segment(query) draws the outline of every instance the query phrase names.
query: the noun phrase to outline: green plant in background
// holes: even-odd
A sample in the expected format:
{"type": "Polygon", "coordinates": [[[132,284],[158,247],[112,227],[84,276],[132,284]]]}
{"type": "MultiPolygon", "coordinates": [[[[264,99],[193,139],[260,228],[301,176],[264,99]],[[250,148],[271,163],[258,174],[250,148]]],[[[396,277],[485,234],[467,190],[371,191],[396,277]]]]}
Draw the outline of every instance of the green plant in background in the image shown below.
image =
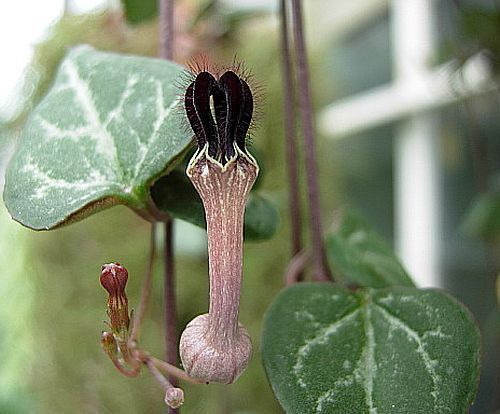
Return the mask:
{"type": "MultiPolygon", "coordinates": [[[[338,228],[327,234],[325,246],[322,239],[307,70],[299,0],[282,3],[283,24],[287,22],[286,3],[292,7],[298,78],[297,84],[305,142],[312,248],[298,251],[292,262],[301,257],[311,256],[314,283],[299,283],[305,270],[305,259],[293,278],[286,278],[291,284],[276,297],[266,313],[262,337],[261,355],[271,387],[282,408],[288,413],[427,413],[466,413],[475,398],[480,362],[480,339],[478,330],[470,313],[453,298],[439,291],[418,289],[391,251],[374,231],[353,214],[345,214],[338,228]],[[330,277],[330,268],[334,271],[335,284],[330,277]]],[[[125,205],[152,224],[177,218],[202,227],[206,224],[201,201],[180,169],[189,150],[192,135],[182,125],[184,113],[179,107],[177,83],[185,68],[170,61],[97,51],[87,46],[79,46],[69,51],[60,65],[52,87],[28,117],[16,152],[9,165],[4,193],[6,206],[14,219],[34,230],[50,230],[75,222],[114,205],[125,205]]],[[[128,308],[117,308],[128,302],[124,296],[124,268],[113,266],[103,269],[103,283],[110,294],[108,306],[112,329],[101,337],[103,348],[116,366],[125,373],[123,362],[129,363],[135,377],[140,365],[145,365],[163,387],[172,412],[176,412],[181,399],[174,377],[194,382],[186,391],[186,408],[198,382],[176,367],[177,353],[165,363],[139,348],[139,338],[133,331],[141,328],[144,312],[142,300],[136,315],[129,320],[128,308]],[[114,282],[120,284],[120,292],[114,291],[114,282]],[[122,313],[112,322],[117,309],[122,313]]],[[[253,191],[246,206],[243,232],[247,240],[265,240],[271,238],[277,229],[278,213],[265,197],[253,191]]],[[[220,235],[209,234],[211,264],[220,261],[222,269],[226,262],[218,248],[228,235],[222,231],[220,235]]],[[[208,92],[202,130],[205,134],[214,122],[208,92]]],[[[149,296],[156,233],[152,231],[150,266],[143,291],[149,296]]],[[[284,31],[284,78],[291,79],[286,25],[284,31]]],[[[154,9],[132,18],[133,9],[130,1],[124,3],[130,20],[135,23],[154,14],[154,9]]],[[[220,119],[214,94],[215,123],[231,128],[228,112],[220,119]]],[[[211,412],[205,406],[215,407],[213,412],[224,412],[224,406],[202,401],[195,412],[211,412]]],[[[289,151],[288,165],[293,169],[298,165],[293,151],[289,151]]],[[[227,88],[226,102],[236,103],[233,89],[227,88]]],[[[238,260],[232,265],[242,267],[238,245],[233,253],[238,260]]],[[[290,190],[298,193],[297,182],[290,180],[290,190]]],[[[221,350],[220,360],[234,356],[221,350]]],[[[286,115],[290,123],[292,106],[287,106],[286,115]]],[[[216,199],[224,194],[216,191],[208,195],[216,199]]],[[[186,366],[187,373],[204,378],[186,366]]],[[[246,276],[252,279],[252,267],[248,267],[246,276]]],[[[297,223],[292,222],[292,234],[297,231],[297,223]]],[[[250,390],[244,374],[240,380],[250,390]]],[[[209,393],[216,393],[220,388],[210,388],[209,393]]],[[[145,328],[141,346],[147,340],[145,328]]],[[[182,320],[191,319],[192,315],[183,315],[182,320]]],[[[252,265],[266,260],[257,258],[252,265]]],[[[241,111],[235,117],[241,123],[241,111]]],[[[218,162],[225,168],[223,156],[218,162]]]]}

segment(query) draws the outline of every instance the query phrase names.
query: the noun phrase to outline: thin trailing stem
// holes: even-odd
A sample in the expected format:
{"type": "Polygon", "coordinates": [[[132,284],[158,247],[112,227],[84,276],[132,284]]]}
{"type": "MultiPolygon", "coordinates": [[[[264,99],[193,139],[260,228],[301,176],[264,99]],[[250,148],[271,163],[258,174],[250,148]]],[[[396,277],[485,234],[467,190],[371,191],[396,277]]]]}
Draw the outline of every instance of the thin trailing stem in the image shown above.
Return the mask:
{"type": "Polygon", "coordinates": [[[301,276],[305,268],[311,260],[310,252],[302,250],[294,256],[290,261],[285,272],[285,278],[284,276],[285,285],[289,286],[296,283],[301,280],[301,276]]]}
{"type": "MultiPolygon", "coordinates": [[[[166,359],[167,363],[176,366],[178,361],[177,338],[176,325],[177,327],[177,318],[175,290],[175,274],[174,265],[173,236],[174,226],[171,218],[166,217],[164,221],[164,309],[165,331],[166,359]]],[[[159,23],[160,49],[159,54],[161,58],[173,60],[174,30],[174,0],[159,0],[159,11],[160,9],[159,23]]],[[[174,376],[169,375],[168,380],[175,388],[178,382],[174,376]]],[[[178,414],[179,410],[176,408],[169,407],[169,414],[178,414]]],[[[147,367],[153,372],[150,366],[147,367]]]]}
{"type": "Polygon", "coordinates": [[[304,143],[306,173],[308,186],[308,196],[310,225],[312,241],[312,251],[313,279],[320,281],[324,281],[331,280],[331,276],[325,262],[325,255],[322,234],[322,225],[317,174],[312,104],[309,82],[309,76],[305,41],[302,21],[301,0],[291,0],[295,51],[297,71],[299,103],[299,108],[302,126],[304,143]]]}
{"type": "MultiPolygon", "coordinates": [[[[176,366],[178,362],[177,349],[177,334],[176,330],[177,322],[175,288],[175,277],[173,243],[173,221],[170,219],[164,223],[164,284],[164,303],[165,327],[166,361],[170,364],[176,366]]],[[[173,385],[177,385],[177,380],[174,376],[169,376],[169,380],[173,385]]]]}
{"type": "MultiPolygon", "coordinates": [[[[298,254],[301,249],[301,219],[298,176],[297,159],[297,152],[295,115],[294,104],[295,99],[294,92],[292,65],[290,51],[289,31],[287,19],[287,0],[281,0],[281,6],[280,10],[281,18],[281,38],[282,60],[283,84],[284,106],[284,125],[286,146],[287,168],[289,187],[289,201],[291,232],[291,249],[292,257],[298,254]]],[[[301,279],[301,274],[296,275],[298,281],[301,279]]]]}
{"type": "Polygon", "coordinates": [[[191,377],[183,370],[154,357],[149,357],[149,358],[157,368],[165,373],[170,376],[174,376],[184,381],[188,382],[192,384],[205,384],[205,382],[191,377]]]}
{"type": "Polygon", "coordinates": [[[159,19],[160,33],[160,47],[159,56],[164,59],[173,60],[173,47],[174,29],[173,25],[174,21],[174,0],[159,0],[160,20],[159,19]]]}
{"type": "Polygon", "coordinates": [[[183,404],[184,400],[184,394],[182,390],[176,387],[169,381],[168,381],[158,369],[154,363],[149,357],[144,362],[150,372],[153,376],[158,382],[163,389],[165,393],[165,402],[169,407],[169,411],[176,410],[179,406],[183,404]]]}
{"type": "Polygon", "coordinates": [[[159,383],[165,391],[173,386],[162,374],[158,369],[150,358],[147,358],[144,362],[144,363],[153,376],[159,383]]]}
{"type": "Polygon", "coordinates": [[[130,341],[137,341],[140,335],[140,331],[148,308],[152,287],[152,278],[156,254],[156,228],[157,224],[153,223],[151,224],[150,243],[150,248],[146,272],[145,273],[139,306],[137,311],[134,315],[132,330],[130,337],[130,341]]]}
{"type": "Polygon", "coordinates": [[[139,374],[139,370],[136,368],[128,368],[123,365],[118,359],[111,359],[111,360],[116,368],[117,368],[119,372],[128,377],[134,378],[135,377],[139,374]]]}

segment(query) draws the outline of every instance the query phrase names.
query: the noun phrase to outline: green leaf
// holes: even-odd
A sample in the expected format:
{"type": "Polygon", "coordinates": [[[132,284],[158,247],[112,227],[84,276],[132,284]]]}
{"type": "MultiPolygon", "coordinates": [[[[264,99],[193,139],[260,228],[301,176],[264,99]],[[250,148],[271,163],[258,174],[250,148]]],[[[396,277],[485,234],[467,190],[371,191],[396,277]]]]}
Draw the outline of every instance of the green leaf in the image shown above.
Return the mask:
{"type": "MultiPolygon", "coordinates": [[[[159,209],[168,213],[173,217],[183,220],[203,228],[206,228],[205,215],[201,200],[193,185],[189,181],[184,172],[176,169],[168,175],[161,178],[154,184],[151,190],[152,198],[159,209]]],[[[251,192],[245,213],[244,232],[246,240],[263,240],[271,238],[274,234],[279,223],[279,213],[270,202],[256,192],[251,192]]]]}
{"type": "Polygon", "coordinates": [[[181,112],[176,108],[178,91],[174,85],[184,68],[171,62],[155,59],[99,52],[87,46],[80,46],[71,51],[61,65],[52,88],[32,113],[23,131],[18,148],[7,169],[4,196],[6,205],[13,218],[26,226],[36,230],[49,229],[74,221],[114,204],[125,204],[137,210],[144,209],[149,197],[149,187],[154,180],[173,167],[192,140],[181,125],[181,112]]]}
{"type": "Polygon", "coordinates": [[[262,342],[262,356],[266,371],[276,397],[288,414],[326,413],[331,414],[446,414],[464,414],[474,399],[477,386],[480,360],[480,339],[478,330],[469,312],[453,298],[439,291],[397,287],[375,290],[364,290],[354,293],[332,284],[300,283],[286,289],[278,296],[266,314],[262,342]]]}
{"type": "Polygon", "coordinates": [[[461,231],[468,235],[492,242],[496,242],[500,241],[500,192],[498,189],[494,189],[481,195],[473,201],[472,205],[467,212],[465,217],[461,225],[461,231]]]}
{"type": "Polygon", "coordinates": [[[390,248],[379,235],[357,216],[352,213],[345,213],[337,231],[328,235],[326,241],[327,255],[330,265],[345,281],[365,287],[374,287],[378,288],[396,285],[405,286],[414,286],[412,281],[390,248]]]}
{"type": "Polygon", "coordinates": [[[124,10],[127,21],[133,24],[136,24],[146,20],[150,19],[158,14],[158,0],[122,0],[124,10]]]}
{"type": "Polygon", "coordinates": [[[244,229],[245,239],[252,240],[266,240],[271,238],[275,233],[280,222],[280,217],[278,212],[271,202],[257,192],[252,192],[247,203],[245,214],[245,225],[244,229]]]}

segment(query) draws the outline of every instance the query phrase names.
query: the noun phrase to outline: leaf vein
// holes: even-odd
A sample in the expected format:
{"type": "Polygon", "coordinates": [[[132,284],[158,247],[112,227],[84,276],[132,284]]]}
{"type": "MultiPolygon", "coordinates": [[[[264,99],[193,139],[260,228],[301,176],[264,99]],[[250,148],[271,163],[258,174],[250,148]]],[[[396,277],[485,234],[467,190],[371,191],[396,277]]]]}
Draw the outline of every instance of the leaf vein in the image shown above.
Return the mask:
{"type": "Polygon", "coordinates": [[[377,414],[378,411],[374,404],[373,397],[374,380],[376,375],[377,367],[375,359],[375,342],[374,331],[371,318],[371,305],[368,304],[363,307],[363,313],[364,331],[366,338],[361,357],[358,363],[357,371],[355,375],[357,380],[362,383],[365,394],[365,400],[370,414],[377,414]]]}
{"type": "MultiPolygon", "coordinates": [[[[418,332],[417,332],[410,327],[402,320],[389,312],[384,308],[377,304],[373,304],[391,326],[399,329],[405,333],[407,337],[414,341],[417,347],[416,350],[418,354],[421,358],[428,373],[429,373],[432,384],[432,389],[431,394],[434,400],[434,403],[437,404],[438,390],[438,383],[440,378],[436,371],[436,361],[431,358],[426,349],[423,338],[428,332],[421,337],[418,332]]],[[[432,333],[433,331],[428,331],[432,333]]]]}
{"type": "Polygon", "coordinates": [[[334,335],[347,323],[356,317],[360,313],[360,308],[355,308],[355,309],[343,316],[332,324],[331,324],[320,330],[316,336],[305,341],[305,343],[298,349],[296,361],[293,367],[293,370],[299,384],[302,388],[306,388],[306,383],[301,376],[301,373],[304,367],[304,360],[315,346],[323,344],[327,341],[330,336],[334,335]]]}
{"type": "Polygon", "coordinates": [[[174,108],[175,108],[179,100],[175,99],[166,109],[164,106],[164,101],[163,88],[161,82],[155,79],[156,87],[156,107],[157,117],[154,124],[152,133],[148,139],[148,143],[147,147],[142,147],[141,156],[136,166],[133,181],[134,183],[138,181],[139,175],[148,155],[154,146],[159,136],[159,131],[161,127],[174,108]]]}
{"type": "Polygon", "coordinates": [[[119,171],[114,167],[117,165],[121,167],[118,156],[114,137],[110,134],[105,125],[101,122],[99,114],[95,106],[91,92],[87,82],[80,77],[78,69],[75,63],[70,60],[66,60],[64,64],[64,68],[68,77],[69,84],[76,95],[76,97],[82,108],[86,121],[90,126],[95,128],[96,140],[96,150],[104,156],[111,159],[110,167],[112,168],[116,176],[120,177],[120,181],[123,181],[123,167],[119,171]]]}

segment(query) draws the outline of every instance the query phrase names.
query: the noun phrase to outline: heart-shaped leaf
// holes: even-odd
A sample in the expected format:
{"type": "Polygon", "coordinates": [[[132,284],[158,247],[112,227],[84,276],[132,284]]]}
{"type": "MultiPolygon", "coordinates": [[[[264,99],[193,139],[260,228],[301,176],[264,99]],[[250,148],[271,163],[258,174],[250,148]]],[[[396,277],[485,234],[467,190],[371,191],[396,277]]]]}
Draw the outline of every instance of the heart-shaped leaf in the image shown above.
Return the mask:
{"type": "MultiPolygon", "coordinates": [[[[178,219],[184,220],[205,229],[206,225],[204,210],[200,197],[193,186],[189,181],[185,173],[176,169],[166,176],[160,178],[153,186],[151,190],[152,198],[159,209],[178,219]]],[[[270,202],[256,192],[251,192],[245,211],[244,232],[245,240],[263,240],[271,238],[274,234],[279,223],[279,213],[270,202]]]]}
{"type": "Polygon", "coordinates": [[[301,283],[284,290],[276,299],[266,314],[262,342],[262,356],[267,373],[276,397],[288,414],[328,413],[333,414],[465,414],[474,398],[479,374],[480,346],[479,332],[469,312],[453,298],[439,291],[397,287],[375,290],[363,290],[353,293],[333,284],[301,283]]]}
{"type": "Polygon", "coordinates": [[[414,286],[412,281],[391,249],[379,235],[358,216],[347,211],[343,216],[338,230],[328,235],[326,242],[328,260],[331,266],[345,281],[365,287],[374,287],[378,288],[397,285],[402,286],[414,286]]]}
{"type": "Polygon", "coordinates": [[[4,197],[6,205],[13,218],[26,226],[37,230],[53,228],[84,217],[108,206],[121,203],[139,210],[146,207],[151,183],[175,164],[187,147],[191,138],[180,123],[184,112],[177,109],[178,93],[175,83],[183,71],[182,66],[163,60],[99,52],[87,46],[81,46],[71,50],[60,66],[53,86],[28,119],[17,150],[7,169],[4,197]]]}

